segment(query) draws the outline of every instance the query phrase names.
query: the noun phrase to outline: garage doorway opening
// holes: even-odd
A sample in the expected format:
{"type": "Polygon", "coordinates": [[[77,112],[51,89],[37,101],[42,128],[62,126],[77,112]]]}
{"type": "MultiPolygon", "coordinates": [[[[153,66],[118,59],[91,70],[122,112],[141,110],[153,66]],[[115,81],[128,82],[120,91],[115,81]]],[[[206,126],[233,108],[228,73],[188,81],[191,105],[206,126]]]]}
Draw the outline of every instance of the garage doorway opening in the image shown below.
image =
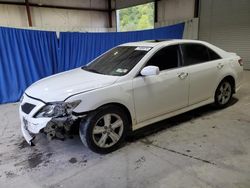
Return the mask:
{"type": "Polygon", "coordinates": [[[131,31],[149,29],[153,29],[154,27],[154,19],[155,3],[153,2],[154,3],[149,3],[122,9],[117,10],[116,15],[117,13],[117,31],[131,31]]]}

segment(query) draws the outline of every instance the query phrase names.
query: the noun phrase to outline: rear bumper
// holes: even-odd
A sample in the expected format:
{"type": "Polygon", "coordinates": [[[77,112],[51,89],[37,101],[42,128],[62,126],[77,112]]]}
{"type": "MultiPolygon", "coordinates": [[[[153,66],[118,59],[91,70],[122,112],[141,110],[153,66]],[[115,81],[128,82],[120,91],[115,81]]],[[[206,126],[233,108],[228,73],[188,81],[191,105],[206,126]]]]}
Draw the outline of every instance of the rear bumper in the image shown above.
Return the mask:
{"type": "Polygon", "coordinates": [[[241,66],[237,66],[236,73],[236,78],[235,89],[235,93],[237,93],[241,87],[241,86],[243,82],[243,67],[241,66]]]}
{"type": "Polygon", "coordinates": [[[238,85],[235,89],[235,93],[236,93],[240,90],[241,86],[242,85],[238,85]]]}

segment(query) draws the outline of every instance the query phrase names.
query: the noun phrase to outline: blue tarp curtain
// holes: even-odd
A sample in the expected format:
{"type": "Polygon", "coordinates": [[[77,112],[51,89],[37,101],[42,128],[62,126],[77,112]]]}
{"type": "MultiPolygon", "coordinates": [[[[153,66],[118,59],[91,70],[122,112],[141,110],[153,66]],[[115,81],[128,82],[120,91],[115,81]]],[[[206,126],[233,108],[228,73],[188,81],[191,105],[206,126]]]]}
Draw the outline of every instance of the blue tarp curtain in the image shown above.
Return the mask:
{"type": "Polygon", "coordinates": [[[84,65],[102,53],[117,45],[128,42],[155,39],[163,39],[182,38],[184,27],[184,23],[156,29],[141,31],[130,32],[94,33],[74,33],[66,32],[60,33],[59,44],[55,32],[29,30],[9,28],[0,27],[0,103],[14,102],[19,100],[24,90],[34,82],[44,77],[63,71],[75,68],[84,65]]]}
{"type": "Polygon", "coordinates": [[[178,39],[182,38],[184,27],[184,23],[180,23],[182,24],[178,24],[166,27],[155,29],[141,31],[125,32],[120,32],[98,33],[81,33],[77,32],[73,33],[66,32],[60,33],[59,49],[58,53],[59,57],[58,66],[58,70],[59,72],[75,68],[86,64],[104,52],[108,50],[113,47],[123,43],[146,40],[155,39],[178,39]]]}
{"type": "Polygon", "coordinates": [[[56,34],[55,32],[39,31],[18,29],[8,28],[2,28],[1,26],[0,31],[0,103],[14,102],[19,100],[24,90],[30,85],[34,82],[44,77],[48,76],[52,74],[56,71],[57,57],[57,47],[58,49],[56,34]]]}

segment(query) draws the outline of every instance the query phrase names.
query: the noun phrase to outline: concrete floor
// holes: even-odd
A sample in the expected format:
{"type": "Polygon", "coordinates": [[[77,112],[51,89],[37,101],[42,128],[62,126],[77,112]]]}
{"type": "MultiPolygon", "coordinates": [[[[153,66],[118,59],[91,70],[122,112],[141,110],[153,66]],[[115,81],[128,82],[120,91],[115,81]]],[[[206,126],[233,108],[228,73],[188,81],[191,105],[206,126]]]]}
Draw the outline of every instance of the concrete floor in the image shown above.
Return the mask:
{"type": "Polygon", "coordinates": [[[151,126],[138,132],[134,136],[130,137],[124,147],[117,151],[107,155],[99,155],[91,152],[84,147],[78,137],[64,141],[56,140],[49,142],[41,135],[40,142],[34,147],[29,147],[24,141],[20,132],[20,126],[18,116],[18,104],[0,105],[0,137],[0,188],[21,187],[25,188],[48,187],[54,188],[59,187],[104,188],[143,187],[194,188],[206,187],[227,188],[250,188],[250,72],[245,72],[245,81],[243,87],[235,97],[231,106],[222,110],[216,110],[210,105],[195,110],[151,126]]]}

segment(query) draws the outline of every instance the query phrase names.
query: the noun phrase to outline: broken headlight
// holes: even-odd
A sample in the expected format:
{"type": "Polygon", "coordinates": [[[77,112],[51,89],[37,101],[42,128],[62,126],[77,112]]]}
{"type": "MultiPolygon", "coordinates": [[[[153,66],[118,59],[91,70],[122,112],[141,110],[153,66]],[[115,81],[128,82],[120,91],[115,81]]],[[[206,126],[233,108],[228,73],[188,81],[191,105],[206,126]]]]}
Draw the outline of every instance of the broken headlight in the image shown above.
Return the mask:
{"type": "Polygon", "coordinates": [[[81,100],[75,100],[77,101],[69,102],[60,102],[50,103],[45,106],[41,109],[39,111],[35,116],[37,118],[48,117],[52,118],[53,117],[61,117],[66,116],[70,114],[71,114],[74,109],[75,108],[80,104],[81,100]]]}

